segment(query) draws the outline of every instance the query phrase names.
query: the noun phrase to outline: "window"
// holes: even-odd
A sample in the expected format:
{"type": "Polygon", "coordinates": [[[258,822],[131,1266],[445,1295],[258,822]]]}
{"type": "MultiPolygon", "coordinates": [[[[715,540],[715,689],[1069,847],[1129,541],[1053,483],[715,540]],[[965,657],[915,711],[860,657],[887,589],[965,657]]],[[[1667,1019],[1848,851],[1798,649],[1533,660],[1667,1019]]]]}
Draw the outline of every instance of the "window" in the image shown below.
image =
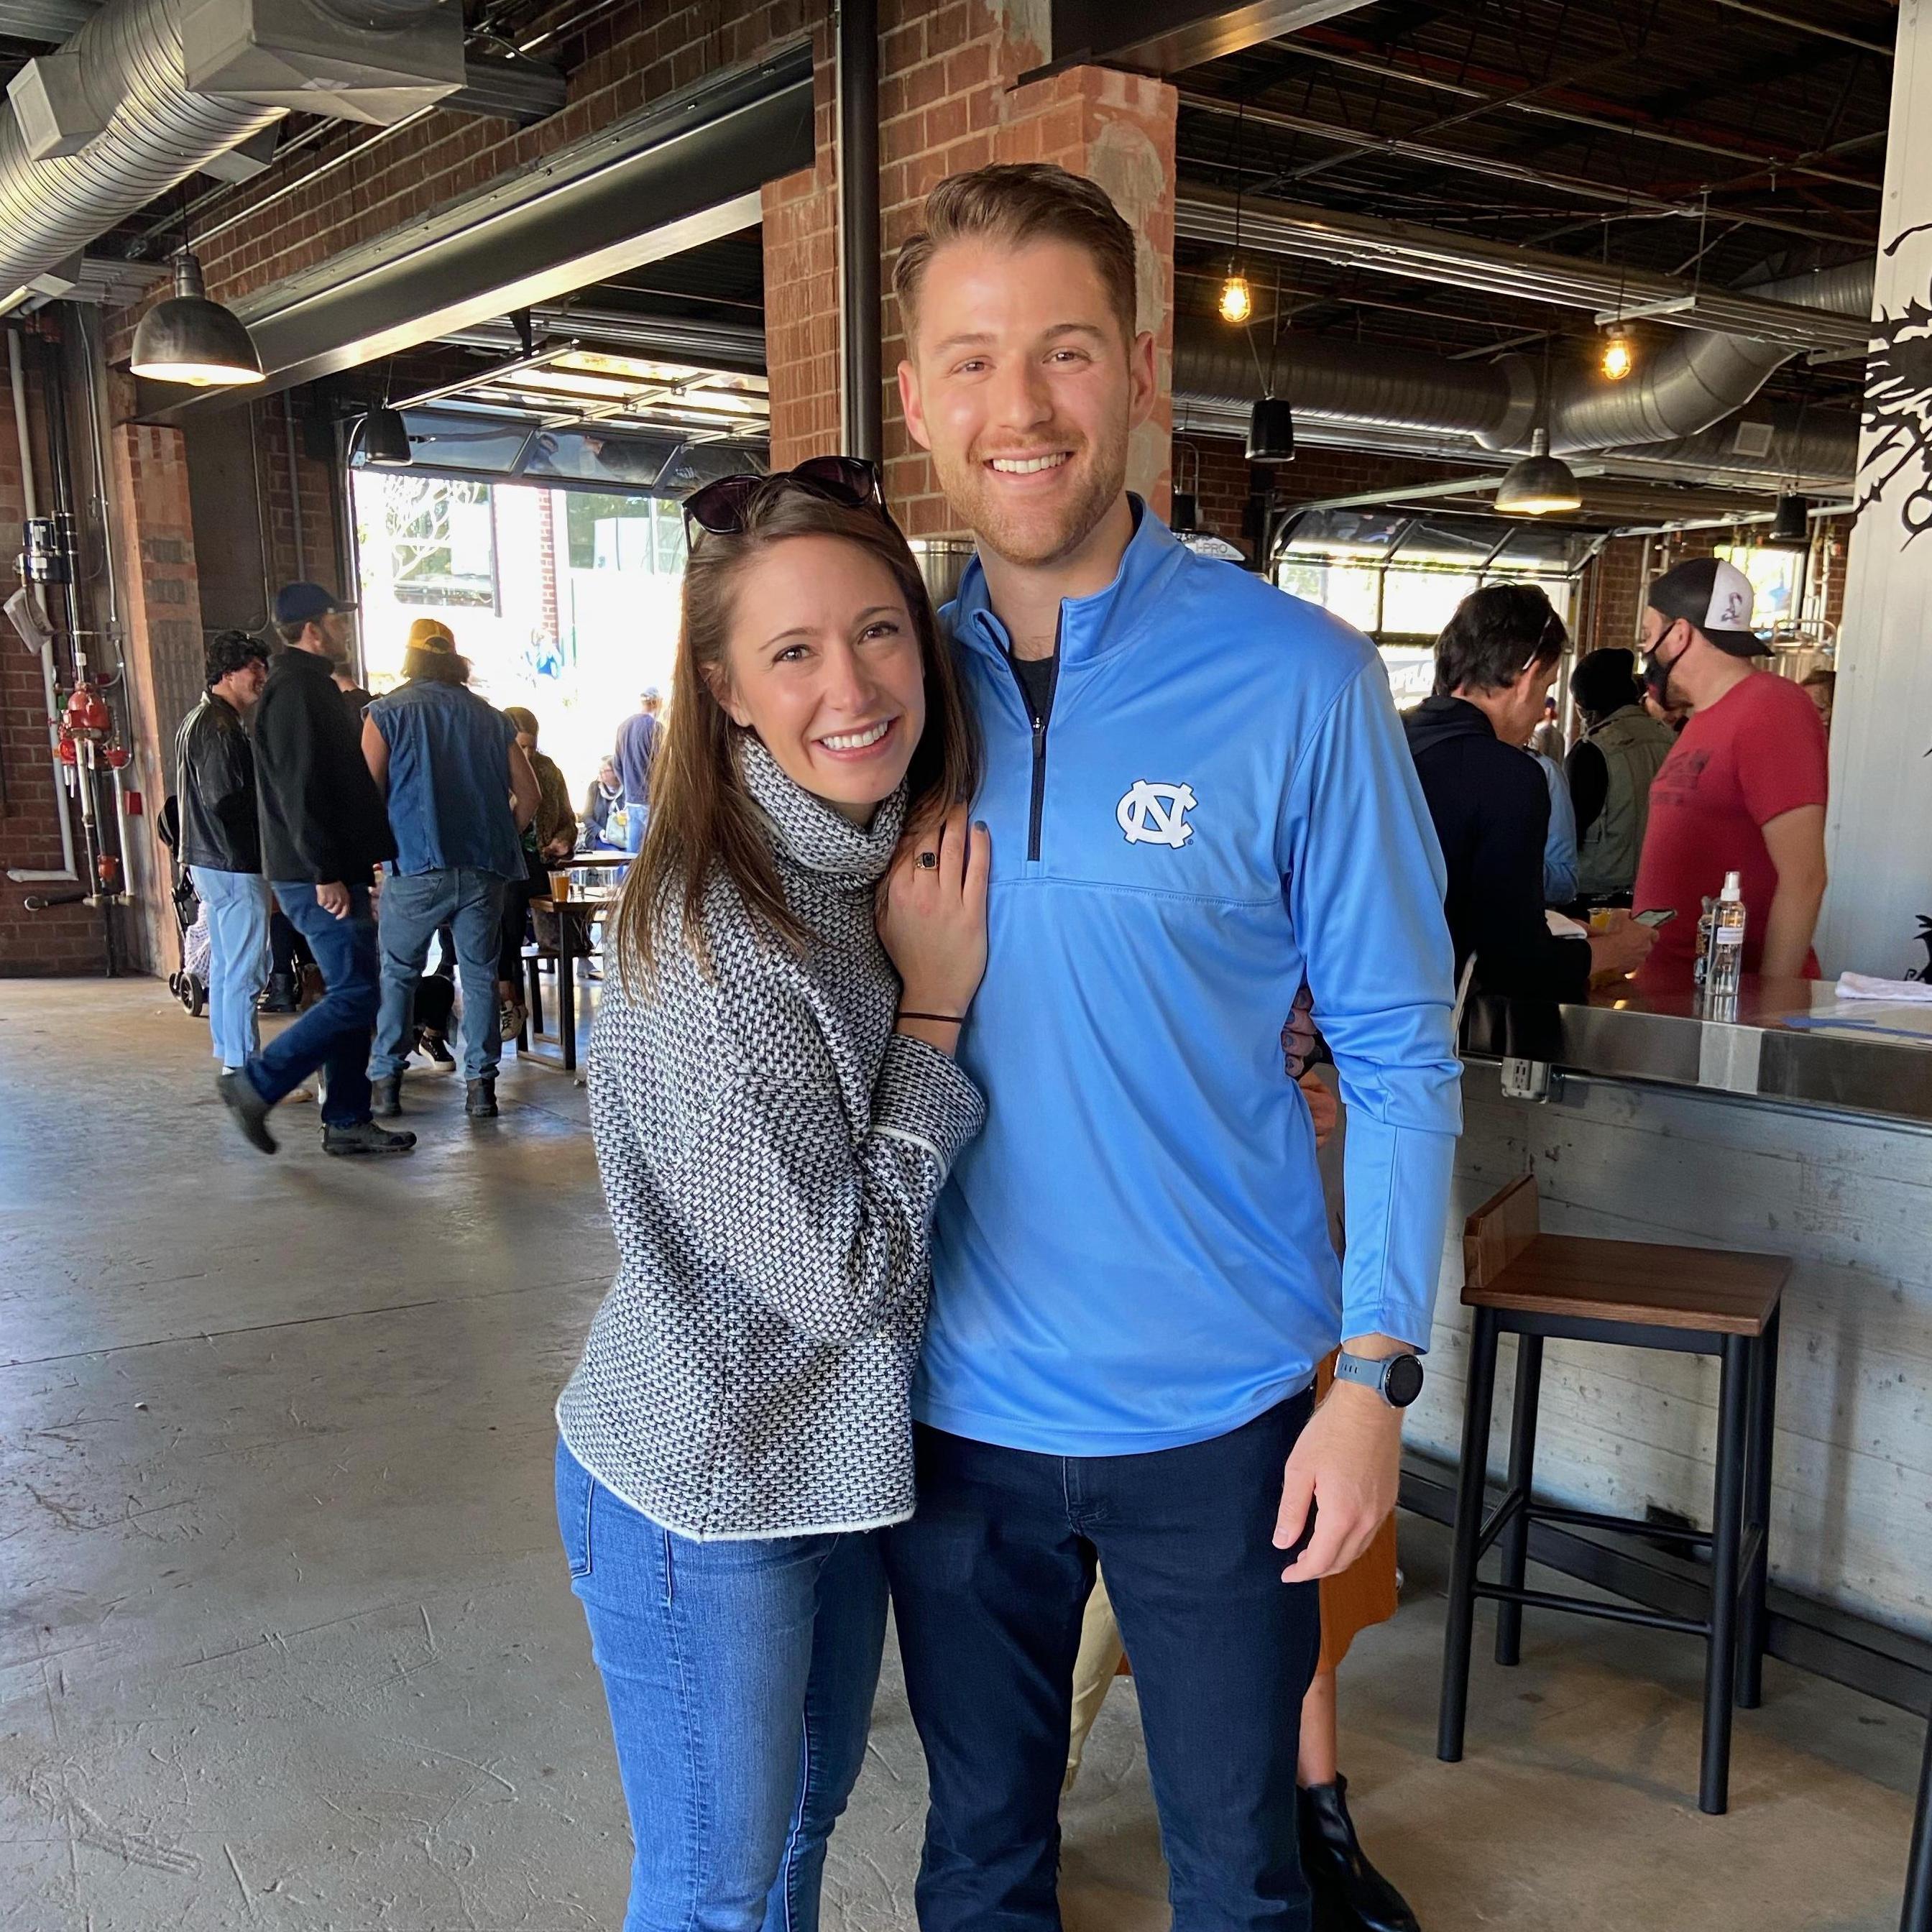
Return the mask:
{"type": "Polygon", "coordinates": [[[674,577],[682,574],[685,549],[681,509],[676,503],[639,495],[573,493],[560,497],[567,524],[570,567],[574,570],[618,570],[674,577]]]}
{"type": "Polygon", "coordinates": [[[376,538],[387,554],[392,592],[398,603],[432,608],[495,608],[498,601],[494,510],[490,484],[394,473],[382,476],[373,508],[378,524],[376,538]]]}

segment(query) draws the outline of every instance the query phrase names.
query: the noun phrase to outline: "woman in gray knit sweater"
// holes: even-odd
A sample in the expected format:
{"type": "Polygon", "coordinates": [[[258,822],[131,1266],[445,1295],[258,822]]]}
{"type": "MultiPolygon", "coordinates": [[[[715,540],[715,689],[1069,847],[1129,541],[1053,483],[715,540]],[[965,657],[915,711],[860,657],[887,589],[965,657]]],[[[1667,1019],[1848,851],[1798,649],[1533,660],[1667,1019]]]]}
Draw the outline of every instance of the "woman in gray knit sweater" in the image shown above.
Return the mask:
{"type": "Polygon", "coordinates": [[[636,1847],[626,1932],[813,1932],[826,1844],[862,1764],[886,1612],[878,1532],[911,1514],[914,1498],[908,1389],[926,1312],[931,1212],[955,1156],[981,1125],[982,1101],[952,1055],[986,961],[986,832],[965,820],[976,771],[971,728],[913,556],[880,506],[871,466],[830,458],[769,478],[731,478],[693,495],[675,704],[654,766],[650,830],[616,917],[616,974],[597,1020],[589,1070],[592,1132],[619,1250],[619,1270],[558,1406],[557,1499],[562,1535],[606,1690],[636,1847]]]}

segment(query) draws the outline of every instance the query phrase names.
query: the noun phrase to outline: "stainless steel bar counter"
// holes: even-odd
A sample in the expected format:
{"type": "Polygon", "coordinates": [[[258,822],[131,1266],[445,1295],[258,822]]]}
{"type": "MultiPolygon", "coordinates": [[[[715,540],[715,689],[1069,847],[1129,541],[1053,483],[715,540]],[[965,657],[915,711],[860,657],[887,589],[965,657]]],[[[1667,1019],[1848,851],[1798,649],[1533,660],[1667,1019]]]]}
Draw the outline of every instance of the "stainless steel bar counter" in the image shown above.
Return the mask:
{"type": "MultiPolygon", "coordinates": [[[[1689,997],[1656,998],[1624,989],[1582,1005],[1541,1008],[1477,999],[1466,1019],[1465,1129],[1426,1390],[1407,1430],[1413,1460],[1405,1500],[1436,1514],[1460,1445],[1468,1318],[1460,1304],[1460,1216],[1508,1180],[1533,1168],[1549,1231],[1786,1254],[1795,1262],[1785,1303],[1771,1549],[1775,1652],[1921,1709],[1932,1677],[1932,1010],[1840,1003],[1828,984],[1747,981],[1730,1018],[1700,1016],[1689,997]]],[[[1705,1358],[1552,1342],[1546,1352],[1538,1461],[1538,1489],[1558,1502],[1670,1522],[1709,1522],[1717,1394],[1715,1365],[1705,1358]]],[[[1619,1570],[1574,1547],[1554,1553],[1617,1588],[1670,1595],[1670,1559],[1619,1570]]],[[[1495,1478],[1508,1437],[1506,1392],[1498,1399],[1495,1478]]],[[[1505,1359],[1498,1388],[1514,1387],[1505,1359]]]]}

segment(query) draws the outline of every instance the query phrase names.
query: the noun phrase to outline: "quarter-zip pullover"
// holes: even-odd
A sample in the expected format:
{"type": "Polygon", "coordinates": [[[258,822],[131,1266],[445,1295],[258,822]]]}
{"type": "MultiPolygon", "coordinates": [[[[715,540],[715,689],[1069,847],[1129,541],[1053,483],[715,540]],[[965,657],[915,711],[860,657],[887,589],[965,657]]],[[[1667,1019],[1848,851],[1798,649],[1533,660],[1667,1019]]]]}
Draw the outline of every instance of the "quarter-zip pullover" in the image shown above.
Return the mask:
{"type": "Polygon", "coordinates": [[[1378,1331],[1426,1346],[1460,1105],[1441,859],[1378,658],[1359,632],[1248,574],[1188,552],[1136,501],[1136,528],[1114,582],[1093,596],[1063,602],[1049,730],[1028,704],[976,560],[947,614],[982,732],[987,772],[975,812],[992,830],[989,966],[962,1040],[961,1064],[988,1098],[986,1129],[959,1160],[934,1226],[934,1309],[914,1400],[920,1419],[957,1435],[1047,1454],[1105,1456],[1174,1447],[1229,1432],[1304,1387],[1339,1338],[1378,1331]],[[1328,1241],[1306,1103],[1283,1069],[1280,1035],[1304,978],[1338,1064],[1349,1117],[1346,1269],[1328,1241]]]}

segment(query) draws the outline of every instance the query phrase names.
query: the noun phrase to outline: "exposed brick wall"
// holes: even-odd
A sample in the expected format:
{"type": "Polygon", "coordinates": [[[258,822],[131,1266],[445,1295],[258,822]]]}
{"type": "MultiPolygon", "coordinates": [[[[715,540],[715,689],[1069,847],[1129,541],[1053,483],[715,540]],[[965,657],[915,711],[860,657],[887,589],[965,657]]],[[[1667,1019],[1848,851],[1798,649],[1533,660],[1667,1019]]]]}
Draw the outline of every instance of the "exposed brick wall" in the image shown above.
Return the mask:
{"type": "MultiPolygon", "coordinates": [[[[958,533],[926,454],[914,442],[899,412],[896,370],[905,351],[902,326],[889,283],[897,249],[917,227],[924,196],[946,175],[999,161],[1052,160],[1102,182],[1142,238],[1138,319],[1156,337],[1160,402],[1130,453],[1130,481],[1164,509],[1168,485],[1173,291],[1174,91],[1163,83],[1105,70],[1078,68],[1022,88],[1018,76],[1040,63],[1040,52],[1004,9],[973,0],[884,0],[880,19],[880,190],[884,303],[884,416],[887,493],[908,535],[958,533]]],[[[813,167],[768,186],[764,196],[768,368],[772,376],[772,461],[781,467],[837,446],[840,436],[836,178],[828,37],[823,29],[815,40],[819,148],[813,167]]]]}
{"type": "MultiPolygon", "coordinates": [[[[62,856],[47,715],[39,658],[22,649],[10,626],[0,620],[0,976],[100,974],[105,962],[100,914],[78,904],[30,913],[22,902],[29,894],[66,888],[17,882],[4,877],[7,869],[55,870],[62,867],[62,856]]],[[[0,408],[0,538],[10,549],[19,542],[25,509],[22,465],[11,407],[0,408]]],[[[76,866],[84,868],[77,806],[72,813],[76,866]]],[[[37,447],[32,456],[39,476],[47,476],[44,447],[37,447]]],[[[30,431],[38,443],[41,429],[38,406],[32,409],[30,431]]],[[[30,398],[38,401],[38,389],[30,384],[30,398]]]]}

